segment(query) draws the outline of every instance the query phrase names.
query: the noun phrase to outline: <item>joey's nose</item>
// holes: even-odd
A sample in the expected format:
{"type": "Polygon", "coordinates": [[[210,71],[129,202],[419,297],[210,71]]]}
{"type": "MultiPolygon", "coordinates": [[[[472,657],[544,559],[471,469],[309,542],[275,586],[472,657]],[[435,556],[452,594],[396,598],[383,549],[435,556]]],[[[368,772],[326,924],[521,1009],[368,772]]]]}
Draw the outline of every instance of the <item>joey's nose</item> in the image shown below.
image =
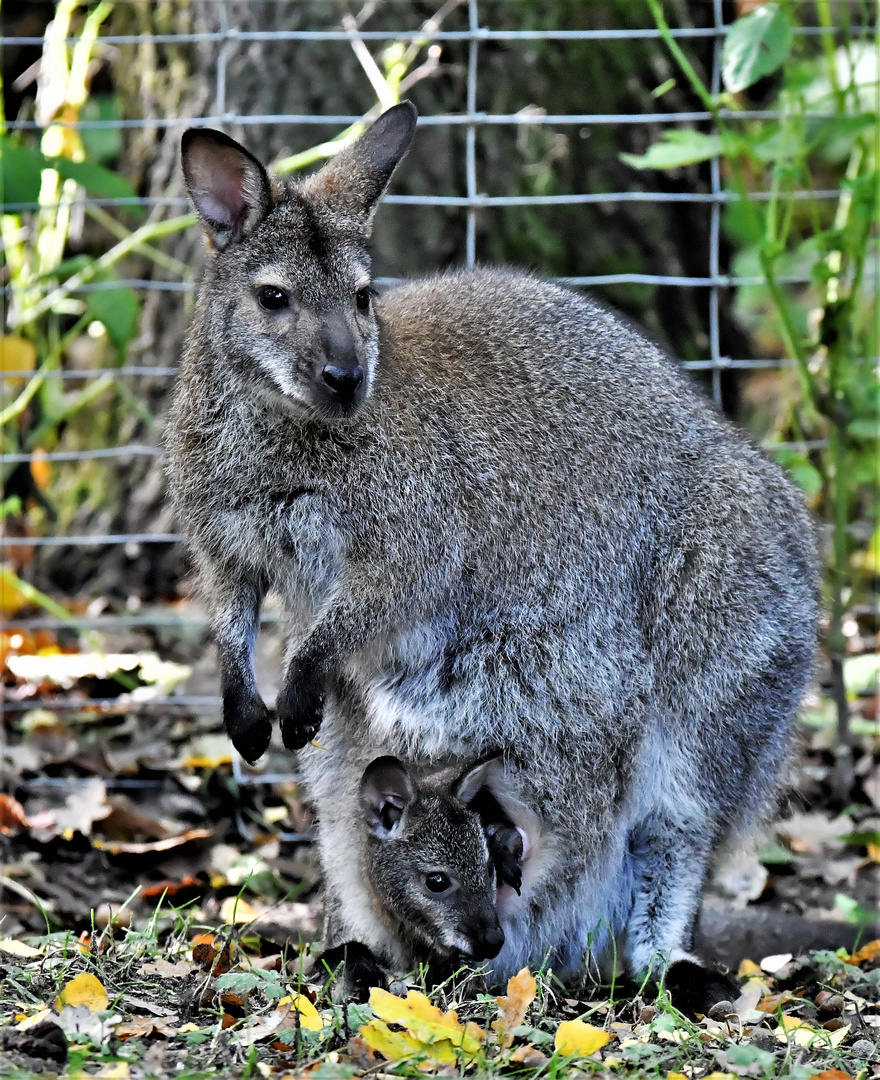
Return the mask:
{"type": "Polygon", "coordinates": [[[486,928],[483,934],[481,940],[478,944],[479,948],[479,956],[483,959],[491,959],[497,956],[504,944],[505,936],[503,931],[500,926],[486,928]]]}
{"type": "Polygon", "coordinates": [[[352,367],[342,367],[334,365],[326,365],[321,372],[322,378],[326,385],[342,399],[351,399],[354,395],[363,380],[363,369],[357,364],[352,367]]]}

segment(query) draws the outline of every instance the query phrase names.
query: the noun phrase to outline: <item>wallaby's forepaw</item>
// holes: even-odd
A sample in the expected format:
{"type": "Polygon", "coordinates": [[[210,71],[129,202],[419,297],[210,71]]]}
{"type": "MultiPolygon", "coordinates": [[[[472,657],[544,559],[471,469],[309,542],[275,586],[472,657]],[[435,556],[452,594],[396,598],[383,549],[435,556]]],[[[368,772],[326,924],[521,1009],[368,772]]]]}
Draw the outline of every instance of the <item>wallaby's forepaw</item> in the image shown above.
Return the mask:
{"type": "Polygon", "coordinates": [[[733,979],[719,972],[701,965],[691,960],[682,959],[671,964],[666,973],[663,982],[673,1004],[680,1012],[692,1018],[699,1014],[706,1015],[712,1007],[721,1001],[734,1001],[739,995],[739,988],[733,979]]]}
{"type": "Polygon", "coordinates": [[[280,722],[283,744],[289,750],[298,751],[314,738],[320,727],[323,715],[326,675],[320,668],[301,665],[294,662],[289,670],[276,704],[276,711],[280,722]]]}
{"type": "Polygon", "coordinates": [[[332,980],[331,996],[336,1003],[349,1002],[363,1003],[368,1001],[371,988],[376,987],[384,989],[389,985],[389,976],[368,947],[359,942],[351,941],[327,950],[318,959],[318,968],[323,967],[328,983],[332,980]]]}
{"type": "Polygon", "coordinates": [[[236,750],[248,763],[253,764],[268,748],[271,738],[272,725],[270,712],[260,697],[255,695],[246,696],[228,691],[223,697],[223,711],[225,728],[236,750]]]}

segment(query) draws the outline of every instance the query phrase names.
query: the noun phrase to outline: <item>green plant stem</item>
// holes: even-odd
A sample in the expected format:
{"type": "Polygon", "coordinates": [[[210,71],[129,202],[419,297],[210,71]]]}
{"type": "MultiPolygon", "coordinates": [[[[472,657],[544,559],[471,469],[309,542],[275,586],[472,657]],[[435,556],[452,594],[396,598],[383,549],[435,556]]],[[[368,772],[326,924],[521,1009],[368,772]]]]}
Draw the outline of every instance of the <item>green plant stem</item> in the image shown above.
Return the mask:
{"type": "MultiPolygon", "coordinates": [[[[138,253],[148,258],[157,265],[167,270],[184,281],[192,279],[192,271],[190,266],[147,243],[141,243],[138,249],[138,253]]],[[[85,211],[99,224],[120,241],[125,240],[133,233],[100,207],[88,204],[85,211]]]]}
{"type": "Polygon", "coordinates": [[[102,256],[53,290],[21,315],[15,326],[20,326],[32,322],[55,307],[59,301],[66,298],[76,289],[92,280],[103,270],[107,269],[127,255],[140,249],[141,245],[156,239],[179,232],[197,223],[197,217],[194,212],[161,222],[144,225],[112,248],[102,256]]]}
{"type": "Polygon", "coordinates": [[[721,127],[718,107],[713,97],[673,36],[666,21],[660,0],[646,0],[661,36],[664,42],[681,70],[704,105],[712,114],[716,121],[721,127]]]}
{"type": "Polygon", "coordinates": [[[44,381],[44,377],[41,373],[37,373],[29,381],[26,387],[12,403],[0,412],[0,427],[4,426],[10,421],[18,417],[26,409],[33,397],[44,381]]]}
{"type": "Polygon", "coordinates": [[[759,257],[767,285],[780,319],[786,344],[796,361],[799,380],[805,400],[815,411],[820,411],[818,389],[815,379],[809,367],[809,360],[789,309],[788,303],[781,287],[775,276],[775,270],[770,252],[762,245],[759,249],[759,257]]]}
{"type": "Polygon", "coordinates": [[[29,435],[27,441],[28,448],[32,449],[39,445],[46,434],[60,424],[69,419],[83,408],[109,389],[116,387],[114,376],[108,374],[100,377],[82,390],[66,403],[60,411],[47,418],[33,431],[29,435]]]}

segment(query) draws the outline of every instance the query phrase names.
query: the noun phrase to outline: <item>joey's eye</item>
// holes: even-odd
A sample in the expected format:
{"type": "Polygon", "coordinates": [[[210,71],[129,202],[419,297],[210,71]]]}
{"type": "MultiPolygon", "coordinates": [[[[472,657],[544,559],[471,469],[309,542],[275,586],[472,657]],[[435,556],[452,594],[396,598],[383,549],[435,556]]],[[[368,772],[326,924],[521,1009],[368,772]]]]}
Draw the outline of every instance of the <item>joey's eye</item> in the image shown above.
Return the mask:
{"type": "Polygon", "coordinates": [[[445,873],[433,873],[426,876],[425,883],[428,890],[436,894],[440,894],[448,891],[452,884],[450,879],[445,873]]]}
{"type": "Polygon", "coordinates": [[[363,311],[367,311],[370,306],[370,291],[369,287],[365,287],[358,290],[355,297],[358,310],[363,311]]]}
{"type": "Polygon", "coordinates": [[[288,295],[282,290],[276,287],[270,286],[263,286],[258,289],[257,294],[258,301],[261,307],[267,310],[274,311],[287,307],[289,303],[288,295]]]}

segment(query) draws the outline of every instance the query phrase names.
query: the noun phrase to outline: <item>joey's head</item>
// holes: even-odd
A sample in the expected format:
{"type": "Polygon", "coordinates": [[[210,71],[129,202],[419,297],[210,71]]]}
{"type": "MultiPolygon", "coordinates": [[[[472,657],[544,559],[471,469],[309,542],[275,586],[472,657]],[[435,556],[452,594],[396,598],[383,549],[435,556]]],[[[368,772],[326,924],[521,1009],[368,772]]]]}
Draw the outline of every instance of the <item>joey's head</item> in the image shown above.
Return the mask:
{"type": "Polygon", "coordinates": [[[446,790],[419,784],[404,764],[394,757],[381,757],[369,764],[361,783],[361,808],[368,832],[365,869],[374,892],[387,914],[396,922],[403,937],[439,956],[480,960],[494,958],[503,946],[504,936],[495,907],[496,873],[479,815],[468,808],[469,799],[482,782],[482,764],[468,771],[446,790]]]}
{"type": "Polygon", "coordinates": [[[373,216],[394,170],[408,148],[415,129],[416,109],[404,102],[386,111],[361,137],[305,181],[286,181],[271,177],[259,161],[226,134],[208,129],[188,129],[182,139],[183,170],[188,190],[207,238],[211,259],[198,297],[202,339],[215,359],[245,392],[255,391],[301,415],[331,420],[354,415],[370,395],[378,356],[378,326],[373,307],[368,244],[373,216]]]}

